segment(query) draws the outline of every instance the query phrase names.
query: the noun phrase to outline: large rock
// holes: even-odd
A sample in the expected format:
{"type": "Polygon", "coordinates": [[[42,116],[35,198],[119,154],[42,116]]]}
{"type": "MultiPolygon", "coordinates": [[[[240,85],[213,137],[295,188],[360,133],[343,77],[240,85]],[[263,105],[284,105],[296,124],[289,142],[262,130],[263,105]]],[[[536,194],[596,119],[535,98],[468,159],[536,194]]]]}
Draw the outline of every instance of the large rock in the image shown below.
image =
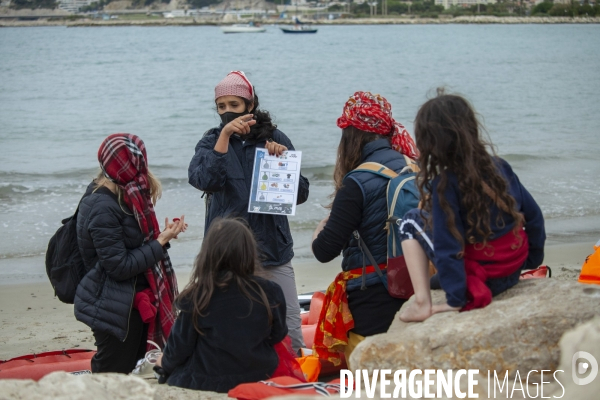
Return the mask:
{"type": "Polygon", "coordinates": [[[162,385],[158,385],[156,379],[150,379],[146,380],[122,374],[106,373],[76,376],[63,372],[54,372],[44,377],[38,382],[31,380],[0,380],[0,400],[45,400],[49,399],[62,400],[186,400],[226,400],[228,395],[220,393],[197,391],[162,385]]]}
{"type": "MultiPolygon", "coordinates": [[[[477,369],[485,371],[509,372],[512,378],[518,369],[521,375],[531,370],[555,370],[559,362],[559,340],[566,331],[600,314],[600,288],[568,281],[558,281],[554,279],[532,279],[521,282],[506,292],[494,298],[492,303],[485,308],[462,313],[445,313],[434,315],[423,323],[404,323],[396,319],[386,334],[369,337],[358,346],[350,358],[351,369],[366,369],[371,371],[375,369],[477,369]]],[[[436,290],[433,294],[434,303],[445,302],[444,293],[436,290]]]]}
{"type": "Polygon", "coordinates": [[[96,374],[76,376],[61,372],[54,372],[42,378],[38,383],[32,380],[0,380],[0,400],[9,399],[38,400],[54,399],[59,400],[118,400],[122,399],[141,400],[154,400],[155,390],[147,382],[139,378],[120,374],[96,374]]]}
{"type": "MultiPolygon", "coordinates": [[[[478,394],[478,398],[510,399],[555,398],[567,400],[598,400],[600,391],[600,370],[593,381],[584,385],[575,383],[572,359],[574,354],[583,351],[596,361],[600,360],[600,316],[565,333],[560,341],[560,362],[556,377],[560,383],[553,379],[552,375],[546,376],[542,391],[540,383],[534,382],[527,385],[526,377],[522,377],[518,380],[510,380],[508,384],[504,386],[503,390],[492,390],[494,384],[493,380],[488,384],[486,373],[476,376],[478,383],[473,393],[478,394]]],[[[317,396],[295,395],[297,396],[274,397],[269,400],[312,400],[323,397],[317,396]]],[[[452,396],[448,397],[443,394],[434,398],[444,400],[453,400],[466,397],[462,396],[452,396]]],[[[461,379],[460,385],[461,391],[466,394],[467,390],[465,379],[461,379]]],[[[372,400],[381,400],[379,384],[372,400]]],[[[580,377],[585,378],[592,372],[588,370],[580,377]]],[[[341,396],[331,396],[330,400],[338,400],[341,396]]],[[[364,389],[359,398],[366,398],[364,389]]],[[[412,397],[408,395],[405,399],[414,399],[423,397],[412,397]]],[[[353,392],[350,398],[357,398],[353,392]]],[[[392,391],[388,388],[388,393],[392,391]]]]}

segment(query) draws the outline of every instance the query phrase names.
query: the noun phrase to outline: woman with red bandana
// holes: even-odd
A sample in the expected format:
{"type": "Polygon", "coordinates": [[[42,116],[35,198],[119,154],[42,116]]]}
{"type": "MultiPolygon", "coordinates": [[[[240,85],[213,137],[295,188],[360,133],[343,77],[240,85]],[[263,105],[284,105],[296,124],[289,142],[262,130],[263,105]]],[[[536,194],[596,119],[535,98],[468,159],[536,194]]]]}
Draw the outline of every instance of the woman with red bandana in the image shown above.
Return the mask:
{"type": "MultiPolygon", "coordinates": [[[[291,140],[274,125],[268,112],[259,108],[259,101],[253,86],[242,71],[233,71],[216,85],[214,102],[222,123],[218,126],[207,131],[198,143],[188,169],[189,184],[208,194],[206,212],[205,233],[207,233],[212,221],[220,217],[236,217],[244,219],[248,224],[256,239],[262,264],[266,271],[269,279],[281,286],[286,299],[287,311],[286,320],[293,347],[297,351],[304,346],[301,328],[300,308],[297,295],[294,270],[292,266],[293,250],[293,242],[287,216],[271,214],[249,213],[248,208],[256,148],[265,148],[269,153],[278,155],[287,150],[294,150],[291,140]]],[[[299,173],[297,204],[302,204],[307,200],[309,192],[309,181],[299,173]]]]}
{"type": "Polygon", "coordinates": [[[366,290],[361,290],[363,262],[363,254],[353,233],[357,231],[378,264],[384,269],[387,262],[387,233],[385,229],[387,216],[386,192],[388,179],[366,172],[347,174],[365,162],[377,162],[398,173],[408,165],[404,156],[413,159],[418,157],[413,140],[404,127],[393,119],[390,105],[384,97],[367,92],[356,92],[345,104],[342,115],[336,122],[342,130],[342,137],[339,145],[334,175],[335,190],[330,215],[322,221],[314,232],[312,246],[313,253],[320,262],[329,262],[343,252],[342,271],[327,290],[325,301],[315,337],[314,349],[320,358],[326,359],[337,365],[340,361],[339,352],[345,351],[347,361],[352,350],[364,337],[386,332],[404,300],[391,297],[386,288],[371,266],[367,268],[366,290]]]}
{"type": "Polygon", "coordinates": [[[185,230],[184,215],[177,221],[170,222],[165,219],[165,228],[161,233],[153,205],[161,195],[160,182],[149,172],[145,146],[140,138],[131,134],[120,133],[108,136],[97,151],[101,170],[98,176],[89,186],[79,206],[77,221],[77,236],[79,249],[87,272],[78,286],[74,302],[75,317],[90,327],[95,337],[97,352],[91,360],[92,373],[107,372],[130,373],[146,352],[148,339],[163,348],[175,319],[172,305],[177,292],[177,282],[167,251],[169,241],[185,230]]]}

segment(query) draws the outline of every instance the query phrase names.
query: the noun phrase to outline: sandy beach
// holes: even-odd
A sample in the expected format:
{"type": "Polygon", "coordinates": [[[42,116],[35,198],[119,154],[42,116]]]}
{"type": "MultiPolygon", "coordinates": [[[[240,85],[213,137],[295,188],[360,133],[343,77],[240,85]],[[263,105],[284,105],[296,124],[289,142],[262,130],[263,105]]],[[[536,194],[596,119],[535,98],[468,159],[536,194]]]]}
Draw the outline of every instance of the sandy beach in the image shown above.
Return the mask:
{"type": "MultiPolygon", "coordinates": [[[[94,339],[89,328],[85,325],[75,320],[73,313],[73,306],[61,303],[55,296],[48,281],[29,283],[0,283],[0,360],[5,360],[22,355],[47,351],[74,348],[94,349],[94,339]]],[[[552,267],[553,279],[576,280],[584,260],[593,250],[594,243],[584,242],[582,243],[556,244],[546,247],[546,255],[544,263],[552,267]]],[[[325,289],[340,269],[341,257],[329,263],[320,265],[316,260],[294,263],[298,293],[306,293],[325,289]]],[[[189,280],[189,273],[178,273],[179,286],[181,290],[189,280]]]]}

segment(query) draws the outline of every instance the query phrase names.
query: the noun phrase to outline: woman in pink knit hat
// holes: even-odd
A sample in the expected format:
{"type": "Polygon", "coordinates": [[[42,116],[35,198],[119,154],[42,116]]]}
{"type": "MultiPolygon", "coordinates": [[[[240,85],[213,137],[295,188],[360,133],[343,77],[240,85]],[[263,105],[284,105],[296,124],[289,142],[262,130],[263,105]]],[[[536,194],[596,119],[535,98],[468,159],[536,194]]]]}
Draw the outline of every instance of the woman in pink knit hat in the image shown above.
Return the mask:
{"type": "MultiPolygon", "coordinates": [[[[300,309],[297,296],[294,271],[291,262],[293,255],[293,244],[287,216],[270,214],[248,213],[248,206],[255,153],[256,148],[266,148],[269,153],[278,155],[287,150],[295,150],[290,139],[274,125],[268,112],[259,108],[259,100],[251,83],[242,71],[233,71],[215,86],[215,99],[216,109],[221,119],[220,125],[207,131],[198,143],[188,171],[189,183],[207,194],[205,232],[216,217],[237,217],[245,220],[255,236],[258,246],[262,265],[266,270],[268,278],[280,285],[284,293],[287,313],[286,320],[293,347],[297,351],[304,346],[301,328],[300,309]]],[[[297,204],[302,204],[307,200],[309,192],[309,181],[300,174],[297,204]]]]}

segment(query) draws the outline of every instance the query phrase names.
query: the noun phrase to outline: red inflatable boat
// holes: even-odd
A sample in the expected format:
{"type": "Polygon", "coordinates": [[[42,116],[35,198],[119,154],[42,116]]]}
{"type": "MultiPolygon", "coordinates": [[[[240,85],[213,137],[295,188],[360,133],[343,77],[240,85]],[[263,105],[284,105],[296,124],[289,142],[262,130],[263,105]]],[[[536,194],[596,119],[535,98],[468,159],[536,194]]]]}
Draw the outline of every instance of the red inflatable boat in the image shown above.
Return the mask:
{"type": "Polygon", "coordinates": [[[55,371],[63,371],[75,374],[91,374],[91,359],[96,352],[92,350],[76,349],[68,349],[70,350],[54,351],[17,357],[6,361],[0,361],[0,379],[32,379],[36,381],[48,374],[55,371]]]}

